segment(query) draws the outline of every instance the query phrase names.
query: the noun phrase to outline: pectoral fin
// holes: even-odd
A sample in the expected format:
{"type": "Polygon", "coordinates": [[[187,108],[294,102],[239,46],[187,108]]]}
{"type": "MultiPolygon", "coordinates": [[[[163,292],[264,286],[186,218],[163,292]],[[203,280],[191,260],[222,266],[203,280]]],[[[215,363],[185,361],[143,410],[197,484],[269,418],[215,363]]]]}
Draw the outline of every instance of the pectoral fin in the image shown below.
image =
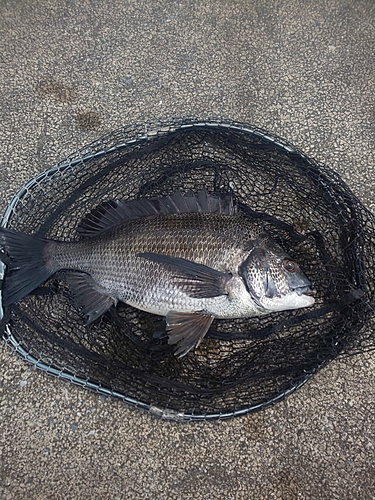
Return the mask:
{"type": "Polygon", "coordinates": [[[206,334],[214,318],[211,314],[201,311],[190,313],[184,313],[172,311],[169,311],[166,317],[166,330],[169,336],[168,344],[173,345],[178,344],[178,346],[174,354],[179,357],[185,356],[193,347],[198,347],[201,341],[206,334]]]}
{"type": "Polygon", "coordinates": [[[81,312],[87,316],[86,326],[104,314],[112,305],[116,305],[117,300],[107,295],[104,290],[100,290],[99,286],[91,276],[85,273],[79,272],[69,272],[67,275],[67,279],[70,287],[74,294],[74,300],[77,308],[81,308],[81,312]]]}
{"type": "Polygon", "coordinates": [[[171,283],[184,291],[188,295],[193,298],[209,298],[227,294],[226,287],[227,282],[232,278],[232,273],[223,273],[205,265],[193,262],[182,258],[148,252],[146,253],[139,253],[138,256],[158,263],[166,268],[173,273],[171,279],[171,283]]]}

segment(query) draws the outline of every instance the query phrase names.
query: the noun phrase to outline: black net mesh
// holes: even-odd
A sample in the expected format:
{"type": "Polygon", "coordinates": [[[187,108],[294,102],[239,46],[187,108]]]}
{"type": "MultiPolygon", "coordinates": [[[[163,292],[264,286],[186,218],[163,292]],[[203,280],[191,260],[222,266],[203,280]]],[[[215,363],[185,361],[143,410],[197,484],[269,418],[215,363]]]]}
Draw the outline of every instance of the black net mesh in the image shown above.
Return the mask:
{"type": "Polygon", "coordinates": [[[75,240],[78,221],[103,200],[166,196],[177,190],[195,192],[204,187],[210,192],[231,192],[242,211],[259,221],[301,266],[318,291],[314,308],[277,313],[261,318],[215,321],[200,347],[181,359],[176,358],[164,339],[154,339],[153,334],[160,326],[160,318],[122,304],[86,328],[82,317],[72,304],[72,297],[61,276],[55,276],[32,294],[4,311],[3,328],[5,339],[22,355],[41,369],[103,393],[117,397],[167,418],[184,419],[225,418],[255,410],[277,401],[300,386],[321,367],[341,353],[361,352],[374,346],[372,333],[375,284],[375,218],[359,202],[336,173],[308,158],[289,144],[261,130],[234,122],[200,122],[196,120],[175,120],[125,128],[110,134],[30,181],[14,198],[3,217],[2,226],[61,240],[75,240]]]}

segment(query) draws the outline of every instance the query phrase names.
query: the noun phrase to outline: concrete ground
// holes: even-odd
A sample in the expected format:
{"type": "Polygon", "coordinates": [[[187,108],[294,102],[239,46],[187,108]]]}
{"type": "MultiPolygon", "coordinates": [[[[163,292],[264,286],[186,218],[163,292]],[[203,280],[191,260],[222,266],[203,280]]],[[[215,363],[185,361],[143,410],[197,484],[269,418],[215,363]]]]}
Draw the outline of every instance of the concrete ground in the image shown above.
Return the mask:
{"type": "MultiPolygon", "coordinates": [[[[336,169],[370,210],[375,211],[375,88],[375,5],[373,0],[184,0],[178,1],[54,0],[0,0],[1,119],[0,134],[0,208],[4,209],[14,193],[28,180],[69,153],[120,126],[159,117],[216,115],[255,124],[286,138],[308,154],[336,169]]],[[[372,353],[334,361],[297,392],[278,405],[252,415],[225,422],[184,424],[165,422],[113,400],[107,399],[34,370],[1,342],[0,401],[0,498],[5,499],[222,499],[375,499],[375,361],[372,353]]]]}

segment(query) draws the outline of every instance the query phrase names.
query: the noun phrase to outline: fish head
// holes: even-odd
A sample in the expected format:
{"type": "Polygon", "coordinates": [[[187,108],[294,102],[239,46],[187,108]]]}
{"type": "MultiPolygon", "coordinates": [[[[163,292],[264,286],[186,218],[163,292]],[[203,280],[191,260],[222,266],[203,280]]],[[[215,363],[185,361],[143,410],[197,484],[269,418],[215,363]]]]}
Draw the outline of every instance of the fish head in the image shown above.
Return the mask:
{"type": "Polygon", "coordinates": [[[272,249],[261,247],[254,247],[240,268],[240,274],[244,280],[246,288],[252,299],[259,307],[271,312],[274,311],[281,311],[308,307],[314,304],[316,291],[309,280],[301,270],[298,264],[294,261],[279,247],[273,245],[272,249]]]}

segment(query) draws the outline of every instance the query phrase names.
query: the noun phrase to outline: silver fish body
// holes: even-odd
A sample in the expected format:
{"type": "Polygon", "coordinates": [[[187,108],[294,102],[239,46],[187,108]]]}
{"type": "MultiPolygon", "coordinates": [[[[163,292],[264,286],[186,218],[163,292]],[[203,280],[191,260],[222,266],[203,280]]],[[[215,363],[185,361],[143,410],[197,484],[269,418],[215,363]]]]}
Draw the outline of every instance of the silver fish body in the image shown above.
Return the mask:
{"type": "Polygon", "coordinates": [[[182,356],[201,341],[215,318],[234,318],[258,316],[272,312],[311,306],[314,302],[312,285],[294,261],[250,219],[237,213],[230,199],[209,195],[204,190],[197,195],[183,195],[179,193],[160,200],[142,200],[130,202],[106,202],[91,212],[81,223],[78,230],[82,237],[80,241],[69,243],[39,239],[0,228],[0,242],[10,258],[9,278],[4,280],[3,295],[5,305],[17,301],[58,270],[69,270],[69,283],[75,295],[77,304],[88,317],[88,322],[94,321],[119,300],[142,310],[166,317],[169,344],[178,344],[176,354],[182,356]],[[34,262],[26,261],[20,249],[26,246],[35,252],[34,262]]]}

